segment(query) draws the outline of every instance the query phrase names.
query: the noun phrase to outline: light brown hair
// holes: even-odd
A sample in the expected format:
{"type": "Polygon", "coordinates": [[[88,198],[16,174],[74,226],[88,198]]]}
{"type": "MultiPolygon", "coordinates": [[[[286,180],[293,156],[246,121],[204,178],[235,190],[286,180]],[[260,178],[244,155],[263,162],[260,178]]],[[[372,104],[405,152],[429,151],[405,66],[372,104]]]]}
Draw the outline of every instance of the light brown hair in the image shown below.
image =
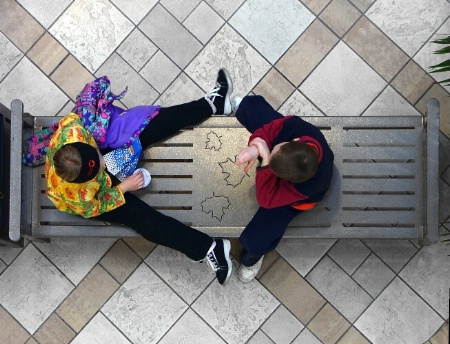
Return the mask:
{"type": "Polygon", "coordinates": [[[314,148],[303,142],[295,141],[291,141],[280,146],[279,150],[272,155],[269,165],[270,169],[280,178],[295,183],[301,183],[305,182],[311,178],[316,174],[318,167],[318,155],[314,148]]]}
{"type": "Polygon", "coordinates": [[[64,145],[56,151],[53,157],[54,165],[56,174],[61,178],[69,182],[75,180],[79,176],[82,164],[81,156],[78,150],[74,147],[70,145],[64,145]]]}

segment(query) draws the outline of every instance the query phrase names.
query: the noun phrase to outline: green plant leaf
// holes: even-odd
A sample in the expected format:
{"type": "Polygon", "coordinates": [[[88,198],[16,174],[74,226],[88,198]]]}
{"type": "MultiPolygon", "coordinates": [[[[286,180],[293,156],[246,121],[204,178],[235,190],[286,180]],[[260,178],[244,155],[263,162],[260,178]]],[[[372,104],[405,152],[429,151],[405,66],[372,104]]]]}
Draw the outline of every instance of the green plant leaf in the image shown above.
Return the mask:
{"type": "Polygon", "coordinates": [[[450,67],[444,67],[446,68],[442,68],[435,70],[434,70],[429,73],[437,73],[446,72],[450,71],[450,67]]]}
{"type": "Polygon", "coordinates": [[[432,43],[441,44],[450,44],[450,36],[447,36],[447,37],[439,39],[438,39],[431,41],[432,43]]]}
{"type": "Polygon", "coordinates": [[[428,68],[437,68],[446,67],[450,66],[450,59],[448,60],[446,60],[436,65],[431,66],[428,68]]]}
{"type": "Polygon", "coordinates": [[[442,48],[438,50],[434,51],[434,54],[445,54],[450,53],[450,46],[449,46],[442,48]]]}

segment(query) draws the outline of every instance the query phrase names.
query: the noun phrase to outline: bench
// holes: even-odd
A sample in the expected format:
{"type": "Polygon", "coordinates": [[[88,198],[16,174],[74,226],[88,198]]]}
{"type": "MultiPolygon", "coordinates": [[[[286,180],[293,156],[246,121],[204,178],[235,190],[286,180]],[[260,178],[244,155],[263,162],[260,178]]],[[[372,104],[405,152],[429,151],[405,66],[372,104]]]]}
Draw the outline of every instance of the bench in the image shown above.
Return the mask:
{"type": "MultiPolygon", "coordinates": [[[[322,130],[335,154],[335,172],[331,187],[324,200],[312,210],[305,212],[291,223],[285,234],[285,238],[301,238],[418,239],[423,245],[438,242],[438,164],[439,102],[432,98],[428,103],[427,116],[327,117],[307,117],[308,121],[322,130]]],[[[236,154],[246,145],[249,134],[233,117],[212,117],[206,121],[144,151],[140,164],[152,173],[152,183],[146,188],[136,192],[141,198],[160,211],[215,237],[238,237],[257,209],[254,184],[254,168],[247,174],[235,165],[236,154]]],[[[20,164],[20,141],[57,121],[55,117],[35,117],[23,113],[23,104],[15,99],[11,106],[11,176],[10,211],[9,240],[17,242],[23,237],[38,238],[90,236],[99,237],[128,237],[138,235],[129,228],[67,214],[56,210],[45,195],[44,167],[29,168],[20,164]]]]}

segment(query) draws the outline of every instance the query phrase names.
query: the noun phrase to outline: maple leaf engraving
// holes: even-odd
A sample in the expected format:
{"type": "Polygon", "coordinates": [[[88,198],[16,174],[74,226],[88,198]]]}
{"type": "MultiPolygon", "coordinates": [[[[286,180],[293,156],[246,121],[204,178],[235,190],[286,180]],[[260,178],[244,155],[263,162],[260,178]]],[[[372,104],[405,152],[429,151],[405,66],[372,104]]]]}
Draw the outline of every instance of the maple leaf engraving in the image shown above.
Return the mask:
{"type": "Polygon", "coordinates": [[[218,151],[221,149],[222,145],[222,143],[220,139],[222,136],[217,135],[216,133],[211,131],[207,135],[207,139],[205,149],[213,150],[218,151]]]}
{"type": "Polygon", "coordinates": [[[222,169],[222,173],[227,184],[227,186],[232,186],[235,188],[242,183],[245,177],[251,177],[246,173],[244,172],[242,166],[236,166],[236,160],[237,156],[234,156],[234,159],[229,158],[228,157],[226,161],[218,163],[222,169]]]}
{"type": "Polygon", "coordinates": [[[210,214],[212,218],[216,218],[220,222],[225,214],[225,210],[229,208],[231,204],[228,197],[221,195],[216,195],[213,193],[212,197],[206,198],[200,203],[201,207],[201,211],[207,214],[210,214]]]}

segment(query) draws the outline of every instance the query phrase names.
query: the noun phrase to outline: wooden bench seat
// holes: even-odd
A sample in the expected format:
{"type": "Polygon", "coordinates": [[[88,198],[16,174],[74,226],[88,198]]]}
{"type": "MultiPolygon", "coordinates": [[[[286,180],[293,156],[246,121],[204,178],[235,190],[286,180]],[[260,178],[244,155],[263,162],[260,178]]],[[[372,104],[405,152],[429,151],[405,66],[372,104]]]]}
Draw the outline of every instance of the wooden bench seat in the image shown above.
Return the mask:
{"type": "MultiPolygon", "coordinates": [[[[335,155],[335,171],[331,188],[324,200],[312,210],[305,212],[291,223],[285,234],[286,238],[366,238],[421,239],[425,244],[438,241],[438,121],[439,105],[435,99],[428,102],[428,117],[426,121],[420,116],[338,117],[307,117],[306,120],[320,128],[326,137],[335,155]]],[[[213,117],[197,127],[187,129],[166,141],[148,148],[143,154],[141,165],[149,170],[152,175],[152,182],[148,187],[136,193],[149,204],[160,211],[209,234],[218,237],[238,237],[257,209],[254,182],[254,168],[247,175],[235,163],[236,155],[246,144],[250,134],[232,117],[213,117]]],[[[45,181],[42,167],[32,168],[20,166],[22,179],[21,232],[19,237],[24,235],[35,238],[70,236],[124,237],[137,235],[130,229],[90,219],[85,219],[57,211],[45,195],[45,181]]],[[[12,122],[25,123],[22,132],[24,138],[54,123],[58,118],[22,116],[22,104],[18,101],[12,105],[12,122]]]]}

